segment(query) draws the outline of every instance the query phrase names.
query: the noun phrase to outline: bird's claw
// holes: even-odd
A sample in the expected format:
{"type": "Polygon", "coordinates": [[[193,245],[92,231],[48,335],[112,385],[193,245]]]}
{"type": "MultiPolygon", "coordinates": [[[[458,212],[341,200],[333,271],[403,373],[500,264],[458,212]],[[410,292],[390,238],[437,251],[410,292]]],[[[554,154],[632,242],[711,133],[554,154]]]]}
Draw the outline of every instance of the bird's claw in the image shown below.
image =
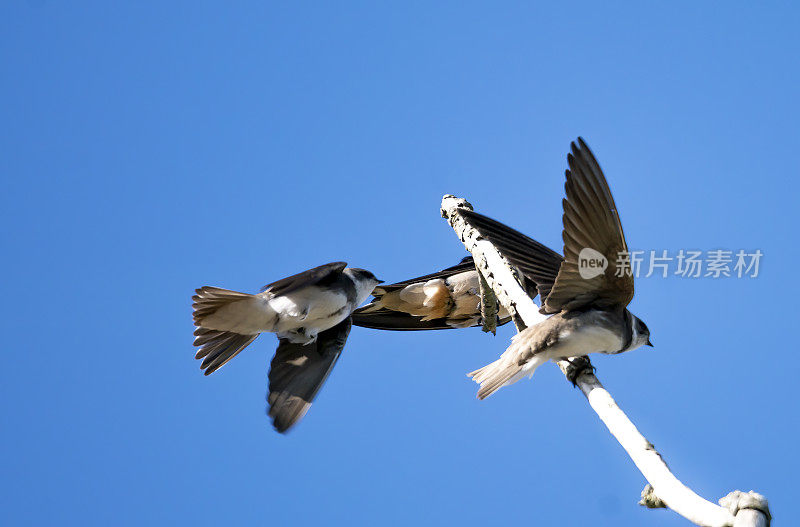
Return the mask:
{"type": "Polygon", "coordinates": [[[565,375],[569,381],[573,384],[574,387],[577,387],[577,379],[585,370],[589,369],[594,374],[595,368],[591,363],[588,356],[580,356],[571,359],[567,359],[568,365],[565,370],[565,375]]]}

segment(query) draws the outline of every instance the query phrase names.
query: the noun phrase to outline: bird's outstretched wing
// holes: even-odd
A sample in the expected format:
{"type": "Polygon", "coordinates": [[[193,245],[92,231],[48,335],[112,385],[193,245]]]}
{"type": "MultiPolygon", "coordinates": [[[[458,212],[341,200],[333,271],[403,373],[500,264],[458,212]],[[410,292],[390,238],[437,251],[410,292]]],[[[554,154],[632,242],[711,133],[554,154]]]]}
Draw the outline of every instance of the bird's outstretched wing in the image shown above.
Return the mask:
{"type": "Polygon", "coordinates": [[[594,156],[584,141],[578,137],[577,144],[573,141],[568,159],[569,168],[566,172],[566,197],[563,201],[563,226],[564,258],[551,292],[543,301],[542,313],[556,313],[563,309],[574,310],[590,304],[597,307],[625,306],[632,300],[634,293],[633,276],[628,273],[616,273],[618,256],[628,251],[618,212],[606,180],[594,156]],[[579,271],[579,257],[592,256],[592,250],[606,258],[607,266],[604,271],[594,277],[584,278],[579,271]]]}
{"type": "Polygon", "coordinates": [[[323,284],[329,281],[335,280],[347,266],[346,262],[331,262],[279,280],[265,286],[261,290],[262,293],[266,292],[274,296],[284,295],[289,293],[302,287],[318,284],[323,284]]]}
{"type": "MultiPolygon", "coordinates": [[[[460,323],[454,323],[445,318],[439,318],[431,320],[424,320],[419,316],[388,309],[383,309],[367,313],[354,312],[352,317],[354,325],[372,329],[403,331],[442,330],[476,326],[480,325],[479,313],[475,313],[474,321],[465,320],[460,323]]],[[[510,321],[511,317],[504,317],[498,321],[498,326],[510,321]]]]}
{"type": "Polygon", "coordinates": [[[280,339],[276,354],[272,361],[269,376],[269,388],[267,399],[269,405],[268,416],[273,420],[273,425],[278,432],[284,433],[299,421],[305,414],[339,358],[351,328],[351,320],[347,318],[336,326],[319,333],[315,342],[305,345],[292,343],[285,339],[280,339]]]}
{"type": "Polygon", "coordinates": [[[479,213],[461,208],[458,213],[468,220],[469,224],[477,230],[483,238],[492,243],[501,254],[507,259],[510,264],[519,270],[527,281],[533,282],[541,299],[547,298],[556,279],[563,257],[555,251],[512,228],[479,213]]]}

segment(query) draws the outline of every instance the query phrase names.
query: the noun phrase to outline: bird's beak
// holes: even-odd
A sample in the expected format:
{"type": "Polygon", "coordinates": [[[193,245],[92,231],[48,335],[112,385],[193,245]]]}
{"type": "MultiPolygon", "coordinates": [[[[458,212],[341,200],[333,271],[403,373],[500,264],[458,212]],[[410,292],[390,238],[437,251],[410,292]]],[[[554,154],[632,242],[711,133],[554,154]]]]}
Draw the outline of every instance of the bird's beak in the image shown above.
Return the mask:
{"type": "Polygon", "coordinates": [[[648,341],[646,343],[647,346],[654,347],[654,346],[648,337],[648,341]]]}
{"type": "Polygon", "coordinates": [[[380,284],[385,283],[385,281],[381,280],[377,280],[377,283],[380,284]]]}

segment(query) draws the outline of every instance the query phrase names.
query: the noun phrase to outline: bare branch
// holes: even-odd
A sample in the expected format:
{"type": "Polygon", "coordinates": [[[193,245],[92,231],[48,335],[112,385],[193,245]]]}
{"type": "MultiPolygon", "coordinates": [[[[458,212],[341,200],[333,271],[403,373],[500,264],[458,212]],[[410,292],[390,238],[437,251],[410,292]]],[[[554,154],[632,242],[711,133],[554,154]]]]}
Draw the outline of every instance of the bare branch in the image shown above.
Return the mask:
{"type": "MultiPolygon", "coordinates": [[[[638,430],[619,407],[594,374],[590,364],[576,371],[569,361],[559,361],[559,367],[579,387],[591,406],[612,434],[626,451],[652,487],[647,496],[643,495],[643,500],[653,506],[666,506],[699,526],[722,527],[732,526],[741,519],[737,515],[740,508],[749,514],[754,511],[768,522],[768,517],[761,512],[765,510],[766,499],[762,508],[756,506],[742,507],[738,498],[733,511],[727,504],[723,507],[705,500],[683,484],[673,475],[655,448],[638,430]]],[[[467,250],[473,254],[476,267],[493,291],[499,302],[512,314],[516,313],[526,326],[531,326],[545,319],[514,275],[511,267],[490,242],[482,238],[457,211],[463,208],[472,210],[472,206],[465,200],[447,194],[442,201],[441,211],[467,250]]],[[[736,523],[737,526],[763,525],[759,523],[736,523]]]]}

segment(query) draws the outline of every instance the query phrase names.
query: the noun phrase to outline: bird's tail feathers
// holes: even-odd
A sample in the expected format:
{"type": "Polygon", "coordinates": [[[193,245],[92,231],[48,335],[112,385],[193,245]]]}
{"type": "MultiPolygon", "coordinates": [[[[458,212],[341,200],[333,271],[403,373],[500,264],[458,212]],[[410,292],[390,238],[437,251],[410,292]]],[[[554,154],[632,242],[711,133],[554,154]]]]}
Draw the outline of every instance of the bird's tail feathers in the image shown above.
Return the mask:
{"type": "Polygon", "coordinates": [[[195,326],[222,331],[230,331],[241,334],[252,334],[265,331],[271,331],[277,319],[277,315],[270,306],[260,295],[254,295],[213,287],[206,286],[196,290],[196,295],[192,297],[193,316],[195,326]]]}
{"type": "Polygon", "coordinates": [[[215,314],[220,309],[227,306],[231,303],[247,299],[254,295],[209,286],[205,286],[196,290],[196,294],[192,298],[193,316],[195,324],[200,326],[205,318],[215,314]]]}
{"type": "Polygon", "coordinates": [[[482,400],[491,395],[502,387],[515,383],[526,375],[532,376],[538,366],[545,362],[544,355],[539,354],[530,356],[524,361],[520,361],[520,357],[530,347],[524,331],[514,337],[511,344],[498,360],[468,374],[474,381],[480,384],[477,397],[482,400]]]}
{"type": "Polygon", "coordinates": [[[479,369],[469,373],[468,376],[480,385],[477,395],[478,399],[482,400],[491,395],[504,386],[515,382],[524,375],[519,365],[502,357],[501,358],[479,369]]]}
{"type": "Polygon", "coordinates": [[[194,345],[200,348],[196,354],[196,359],[203,359],[201,367],[206,375],[211,374],[230,360],[251,343],[259,334],[258,325],[265,317],[263,312],[252,308],[257,298],[253,295],[207,286],[196,290],[196,294],[192,297],[193,319],[196,327],[194,345]]]}
{"type": "Polygon", "coordinates": [[[203,359],[201,367],[205,375],[210,375],[229,361],[250,344],[260,334],[242,334],[203,328],[197,328],[194,333],[195,337],[194,345],[200,347],[196,354],[195,359],[203,359]]]}

